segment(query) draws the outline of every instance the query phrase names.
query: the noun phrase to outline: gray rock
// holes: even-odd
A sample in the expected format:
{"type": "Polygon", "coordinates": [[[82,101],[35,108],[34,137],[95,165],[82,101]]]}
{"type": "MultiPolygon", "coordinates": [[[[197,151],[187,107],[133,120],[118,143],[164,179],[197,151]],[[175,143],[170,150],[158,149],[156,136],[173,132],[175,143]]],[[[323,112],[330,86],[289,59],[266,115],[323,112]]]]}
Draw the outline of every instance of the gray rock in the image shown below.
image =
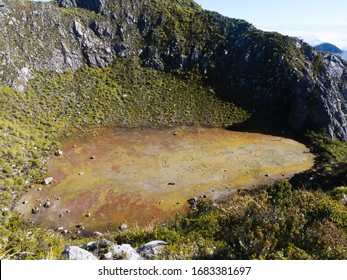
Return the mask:
{"type": "Polygon", "coordinates": [[[43,207],[48,208],[51,206],[51,202],[49,201],[48,201],[44,203],[43,206],[43,207]]]}
{"type": "Polygon", "coordinates": [[[55,156],[59,156],[63,155],[63,151],[59,150],[55,152],[55,156]]]}
{"type": "Polygon", "coordinates": [[[68,8],[77,6],[80,7],[88,9],[97,13],[101,13],[104,8],[105,2],[105,0],[55,0],[56,3],[61,7],[68,8]]]}
{"type": "Polygon", "coordinates": [[[33,207],[31,212],[33,213],[31,214],[35,214],[39,213],[40,209],[37,207],[33,207]]]}
{"type": "Polygon", "coordinates": [[[104,239],[100,239],[102,240],[97,241],[97,244],[99,248],[107,248],[111,246],[112,244],[112,242],[108,240],[104,239]]]}
{"type": "Polygon", "coordinates": [[[115,245],[111,248],[110,252],[112,253],[113,257],[113,259],[122,260],[141,260],[142,258],[131,245],[127,244],[122,244],[124,245],[115,245]]]}
{"type": "Polygon", "coordinates": [[[71,7],[75,7],[76,5],[76,4],[75,0],[55,0],[56,3],[61,7],[67,8],[71,7]]]}
{"type": "Polygon", "coordinates": [[[102,240],[94,241],[90,242],[86,244],[87,250],[90,251],[94,251],[100,249],[108,248],[108,247],[112,246],[112,242],[108,240],[104,239],[100,239],[102,240]]]}
{"type": "Polygon", "coordinates": [[[88,242],[86,245],[88,251],[94,251],[98,249],[98,246],[96,241],[90,241],[92,242],[88,242]]]}
{"type": "Polygon", "coordinates": [[[139,253],[141,256],[142,257],[146,259],[152,258],[161,253],[161,252],[165,247],[168,243],[164,241],[152,241],[136,249],[137,253],[139,253]]]}
{"type": "Polygon", "coordinates": [[[94,255],[87,251],[83,249],[76,246],[70,246],[63,252],[63,256],[67,258],[69,260],[97,260],[97,259],[94,255]]]}
{"type": "Polygon", "coordinates": [[[117,56],[121,58],[125,58],[130,56],[132,53],[132,52],[128,45],[127,45],[123,43],[119,43],[121,44],[117,44],[114,46],[114,50],[117,56]]]}

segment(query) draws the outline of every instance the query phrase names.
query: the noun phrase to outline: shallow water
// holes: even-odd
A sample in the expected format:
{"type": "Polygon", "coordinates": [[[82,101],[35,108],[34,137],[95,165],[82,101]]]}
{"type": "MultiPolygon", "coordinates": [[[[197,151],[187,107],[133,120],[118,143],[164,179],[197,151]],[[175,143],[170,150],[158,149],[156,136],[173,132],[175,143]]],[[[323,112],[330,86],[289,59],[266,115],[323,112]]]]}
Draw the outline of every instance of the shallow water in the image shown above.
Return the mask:
{"type": "Polygon", "coordinates": [[[61,148],[63,155],[50,157],[47,176],[54,177],[55,182],[48,186],[38,186],[24,195],[21,201],[30,201],[26,204],[19,203],[16,209],[23,217],[43,226],[55,228],[60,227],[74,229],[76,225],[81,224],[89,231],[100,231],[115,230],[124,222],[131,226],[148,227],[172,217],[177,213],[188,210],[188,198],[205,195],[212,200],[227,196],[237,189],[253,187],[261,184],[270,183],[277,179],[290,177],[295,173],[309,169],[313,165],[314,157],[304,145],[290,139],[260,134],[235,132],[220,129],[184,128],[157,130],[149,129],[106,129],[93,136],[85,134],[65,140],[61,148]],[[39,214],[31,214],[31,209],[43,204],[48,200],[52,203],[48,209],[41,206],[39,214]],[[90,212],[90,217],[85,216],[90,212]],[[41,187],[41,191],[36,190],[41,187]]]}

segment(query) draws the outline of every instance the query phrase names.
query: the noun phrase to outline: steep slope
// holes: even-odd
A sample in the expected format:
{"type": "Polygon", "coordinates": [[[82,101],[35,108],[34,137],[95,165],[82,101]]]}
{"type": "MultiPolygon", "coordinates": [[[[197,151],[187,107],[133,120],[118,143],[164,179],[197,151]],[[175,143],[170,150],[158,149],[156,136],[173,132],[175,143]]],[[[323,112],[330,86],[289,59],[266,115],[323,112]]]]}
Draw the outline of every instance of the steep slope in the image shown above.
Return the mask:
{"type": "Polygon", "coordinates": [[[269,128],[298,130],[307,128],[324,129],[343,140],[347,140],[346,103],[346,63],[338,57],[326,54],[322,55],[300,40],[258,30],[246,22],[223,17],[215,13],[204,11],[191,0],[170,1],[144,0],[133,1],[127,0],[118,1],[96,0],[81,1],[69,0],[58,0],[54,3],[34,3],[22,0],[8,1],[4,0],[5,6],[0,10],[1,34],[4,39],[0,43],[2,63],[0,72],[2,83],[23,91],[28,80],[33,76],[35,71],[54,71],[58,73],[70,70],[75,71],[86,65],[92,67],[106,67],[121,59],[135,56],[140,58],[142,66],[164,71],[175,69],[185,70],[197,65],[201,74],[208,77],[208,84],[216,88],[222,98],[243,107],[253,114],[249,124],[269,128]]]}

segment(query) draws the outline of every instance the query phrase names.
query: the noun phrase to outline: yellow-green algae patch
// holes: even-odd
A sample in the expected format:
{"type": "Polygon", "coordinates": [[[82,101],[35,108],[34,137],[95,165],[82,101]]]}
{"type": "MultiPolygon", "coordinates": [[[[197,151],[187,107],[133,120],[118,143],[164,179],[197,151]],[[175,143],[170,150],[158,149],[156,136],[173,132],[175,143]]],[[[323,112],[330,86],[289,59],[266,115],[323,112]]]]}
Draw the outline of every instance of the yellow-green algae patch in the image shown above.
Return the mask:
{"type": "Polygon", "coordinates": [[[288,177],[312,167],[314,160],[313,156],[304,145],[293,140],[285,138],[253,133],[234,132],[221,129],[215,129],[182,127],[181,128],[157,130],[151,129],[127,129],[115,128],[103,130],[96,135],[85,134],[66,140],[61,149],[64,153],[60,156],[51,156],[48,166],[48,175],[56,180],[48,186],[38,186],[25,194],[21,201],[29,201],[16,207],[25,219],[46,227],[61,227],[72,229],[77,225],[83,225],[87,231],[100,231],[115,230],[124,222],[130,226],[148,227],[165,220],[188,208],[187,199],[206,195],[208,198],[215,199],[226,196],[237,189],[250,187],[271,182],[279,178],[288,177]],[[32,207],[40,207],[40,212],[36,214],[31,213],[32,207]],[[51,204],[49,208],[42,207],[49,200],[51,204]],[[36,189],[42,187],[41,192],[36,189]]]}

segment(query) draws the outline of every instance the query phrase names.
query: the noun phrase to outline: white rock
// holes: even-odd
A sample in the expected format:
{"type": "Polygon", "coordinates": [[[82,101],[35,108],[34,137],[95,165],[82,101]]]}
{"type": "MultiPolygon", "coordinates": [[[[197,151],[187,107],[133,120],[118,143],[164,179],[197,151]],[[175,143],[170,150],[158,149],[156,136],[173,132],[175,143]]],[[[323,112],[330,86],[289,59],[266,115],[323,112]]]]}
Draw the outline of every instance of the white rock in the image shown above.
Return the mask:
{"type": "Polygon", "coordinates": [[[113,254],[111,252],[107,252],[109,253],[104,254],[104,260],[112,260],[113,258],[113,254]]]}
{"type": "Polygon", "coordinates": [[[76,246],[70,246],[63,252],[63,256],[67,257],[67,259],[72,260],[97,260],[97,258],[92,254],[87,251],[76,246]]]}
{"type": "Polygon", "coordinates": [[[54,178],[52,177],[48,177],[44,180],[44,184],[47,185],[48,185],[54,181],[54,178]]]}
{"type": "Polygon", "coordinates": [[[115,259],[122,260],[142,260],[142,257],[137,253],[135,249],[131,247],[132,246],[128,244],[124,244],[122,245],[115,245],[112,247],[110,252],[113,254],[113,258],[115,259]]]}
{"type": "Polygon", "coordinates": [[[57,156],[59,156],[63,155],[63,151],[59,150],[55,152],[56,157],[57,156]]]}
{"type": "Polygon", "coordinates": [[[127,224],[123,223],[122,225],[121,223],[120,229],[124,230],[128,228],[127,224]]]}

